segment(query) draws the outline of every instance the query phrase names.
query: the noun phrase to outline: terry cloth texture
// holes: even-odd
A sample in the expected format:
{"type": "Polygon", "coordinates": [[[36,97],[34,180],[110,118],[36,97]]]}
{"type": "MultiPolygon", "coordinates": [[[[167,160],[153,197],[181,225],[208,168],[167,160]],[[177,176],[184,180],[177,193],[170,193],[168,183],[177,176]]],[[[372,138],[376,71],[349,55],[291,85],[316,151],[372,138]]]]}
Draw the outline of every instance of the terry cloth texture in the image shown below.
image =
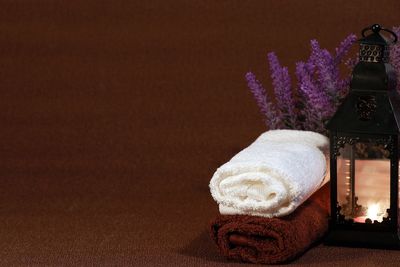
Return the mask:
{"type": "Polygon", "coordinates": [[[292,260],[301,254],[324,235],[328,229],[329,203],[329,187],[327,183],[294,212],[286,217],[278,218],[266,218],[244,215],[221,215],[211,222],[210,230],[212,238],[218,246],[220,253],[230,259],[254,263],[259,263],[272,264],[283,263],[292,260]]]}
{"type": "Polygon", "coordinates": [[[283,216],[291,213],[326,182],[325,178],[327,170],[326,158],[321,150],[327,149],[328,141],[327,137],[317,133],[308,131],[286,130],[274,130],[266,132],[259,137],[248,147],[241,151],[228,162],[217,169],[210,182],[210,189],[213,197],[219,205],[220,214],[240,214],[261,216],[270,218],[283,216]]]}

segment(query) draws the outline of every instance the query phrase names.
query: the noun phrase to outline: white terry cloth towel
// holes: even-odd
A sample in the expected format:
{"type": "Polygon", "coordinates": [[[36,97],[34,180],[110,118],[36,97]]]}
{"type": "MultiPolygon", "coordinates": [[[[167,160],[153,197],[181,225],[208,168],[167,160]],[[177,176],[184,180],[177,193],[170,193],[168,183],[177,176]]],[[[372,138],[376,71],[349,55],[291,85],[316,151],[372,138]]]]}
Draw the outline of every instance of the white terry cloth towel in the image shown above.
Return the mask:
{"type": "Polygon", "coordinates": [[[270,218],[283,216],[291,213],[318,189],[330,179],[326,177],[327,167],[327,160],[324,153],[328,148],[328,138],[318,133],[308,131],[288,130],[272,130],[264,133],[248,147],[241,151],[228,162],[217,169],[210,182],[210,188],[213,198],[219,205],[220,214],[244,214],[270,218]]]}

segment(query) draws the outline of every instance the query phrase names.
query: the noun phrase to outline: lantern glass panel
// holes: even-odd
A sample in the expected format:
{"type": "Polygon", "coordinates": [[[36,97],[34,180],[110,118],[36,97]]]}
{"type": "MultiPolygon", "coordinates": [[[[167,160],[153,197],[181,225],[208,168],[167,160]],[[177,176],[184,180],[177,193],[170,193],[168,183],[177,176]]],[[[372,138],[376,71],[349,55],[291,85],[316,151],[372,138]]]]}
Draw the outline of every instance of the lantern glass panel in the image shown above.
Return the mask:
{"type": "Polygon", "coordinates": [[[383,145],[379,145],[369,142],[359,142],[351,145],[347,144],[339,150],[340,154],[337,159],[337,169],[338,173],[337,178],[337,198],[340,209],[340,213],[345,220],[352,220],[357,223],[372,223],[375,221],[382,222],[387,216],[387,210],[390,206],[390,166],[389,151],[385,149],[383,145]]]}

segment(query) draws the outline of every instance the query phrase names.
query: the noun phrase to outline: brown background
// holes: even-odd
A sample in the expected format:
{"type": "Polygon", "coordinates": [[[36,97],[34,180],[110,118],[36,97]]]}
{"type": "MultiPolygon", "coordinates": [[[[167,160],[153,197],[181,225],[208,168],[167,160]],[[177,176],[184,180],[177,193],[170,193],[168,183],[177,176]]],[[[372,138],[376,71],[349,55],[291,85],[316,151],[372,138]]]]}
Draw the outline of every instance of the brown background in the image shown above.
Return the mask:
{"type": "MultiPolygon", "coordinates": [[[[219,256],[206,233],[207,222],[219,212],[209,193],[208,182],[216,168],[257,137],[266,128],[244,80],[245,72],[252,69],[266,86],[270,86],[265,54],[272,50],[277,52],[282,62],[293,70],[293,63],[307,57],[309,40],[316,37],[324,47],[332,49],[348,34],[376,22],[389,26],[400,24],[400,1],[395,1],[168,1],[0,1],[0,266],[61,265],[107,266],[142,265],[233,265],[219,256]]],[[[400,252],[317,246],[294,263],[305,265],[398,265],[400,252]]]]}

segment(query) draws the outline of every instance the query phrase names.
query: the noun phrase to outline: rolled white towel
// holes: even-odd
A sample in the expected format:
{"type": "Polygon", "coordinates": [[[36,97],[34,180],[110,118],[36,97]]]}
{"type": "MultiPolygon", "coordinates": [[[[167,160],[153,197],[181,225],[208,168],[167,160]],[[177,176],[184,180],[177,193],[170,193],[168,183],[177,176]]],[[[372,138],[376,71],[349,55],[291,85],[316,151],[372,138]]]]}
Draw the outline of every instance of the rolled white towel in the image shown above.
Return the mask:
{"type": "Polygon", "coordinates": [[[272,130],[264,133],[249,146],[237,154],[228,162],[217,169],[210,182],[210,188],[212,196],[219,205],[220,214],[242,214],[260,216],[271,218],[283,216],[292,212],[327,181],[326,175],[327,167],[327,162],[323,151],[327,149],[328,138],[316,132],[291,130],[272,130]]]}

